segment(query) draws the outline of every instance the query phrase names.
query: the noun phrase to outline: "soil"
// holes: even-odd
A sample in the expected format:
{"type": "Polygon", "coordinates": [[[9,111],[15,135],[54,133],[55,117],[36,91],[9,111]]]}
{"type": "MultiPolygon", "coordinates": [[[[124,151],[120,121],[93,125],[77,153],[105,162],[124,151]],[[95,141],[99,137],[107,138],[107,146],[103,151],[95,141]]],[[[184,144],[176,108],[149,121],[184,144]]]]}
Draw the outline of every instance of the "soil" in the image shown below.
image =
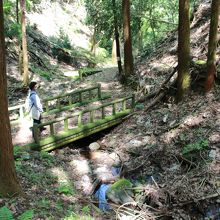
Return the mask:
{"type": "MultiPolygon", "coordinates": [[[[143,187],[142,195],[137,202],[141,202],[145,197],[147,207],[139,207],[143,216],[150,213],[152,219],[158,216],[162,219],[204,219],[208,217],[215,219],[219,219],[219,190],[220,156],[219,151],[220,135],[220,101],[219,89],[217,86],[213,91],[205,96],[193,93],[183,102],[179,104],[175,104],[167,99],[146,111],[147,102],[138,106],[134,114],[129,117],[121,124],[113,128],[51,152],[48,154],[37,152],[18,153],[16,160],[18,178],[26,196],[21,199],[0,200],[1,206],[7,205],[16,217],[28,209],[34,210],[34,219],[62,219],[73,214],[88,218],[89,214],[94,219],[116,219],[115,214],[111,211],[105,214],[97,211],[98,201],[90,195],[94,183],[97,179],[105,184],[114,181],[111,170],[117,158],[122,169],[121,176],[130,180],[135,187],[143,187]],[[100,149],[94,152],[90,152],[88,147],[91,142],[96,142],[100,143],[100,149]],[[70,184],[75,188],[74,193],[62,191],[61,187],[70,184]],[[187,154],[182,153],[190,144],[196,148],[187,154]],[[86,206],[89,213],[85,213],[86,206]]],[[[85,87],[98,82],[104,90],[111,94],[113,98],[122,97],[129,93],[117,82],[116,73],[116,68],[109,68],[100,73],[88,77],[82,82],[81,86],[85,87]]],[[[119,208],[119,213],[125,212],[119,208]]],[[[41,93],[46,92],[43,87],[41,93]]],[[[73,82],[71,86],[77,87],[73,82]]]]}
{"type": "MultiPolygon", "coordinates": [[[[148,102],[137,104],[134,113],[125,119],[123,123],[113,128],[48,153],[31,151],[25,152],[16,151],[15,158],[17,175],[25,195],[19,198],[0,199],[0,207],[7,206],[16,218],[27,210],[33,210],[34,220],[45,219],[118,219],[182,219],[193,219],[197,220],[210,219],[220,219],[220,113],[220,89],[217,84],[210,93],[204,95],[196,91],[191,91],[182,103],[175,104],[172,94],[168,95],[154,106],[147,110],[148,102]],[[136,190],[135,203],[123,204],[111,204],[112,210],[108,212],[101,212],[98,208],[98,200],[94,198],[92,192],[96,190],[96,181],[104,183],[111,183],[115,181],[110,168],[116,165],[120,167],[120,178],[124,177],[130,180],[136,190]],[[88,145],[96,141],[101,146],[98,150],[91,152],[88,145]]],[[[38,81],[41,86],[38,92],[42,98],[81,88],[100,83],[103,92],[110,94],[112,99],[126,96],[134,92],[137,98],[146,95],[142,92],[152,92],[158,89],[176,64],[176,52],[177,40],[176,35],[172,34],[159,46],[156,52],[146,59],[142,57],[136,64],[137,73],[135,80],[139,79],[139,87],[138,91],[131,89],[132,84],[128,87],[124,87],[117,81],[117,67],[103,68],[103,72],[86,77],[82,82],[76,82],[69,77],[57,76],[50,82],[34,74],[33,79],[38,81]]],[[[195,60],[204,59],[208,33],[206,17],[210,10],[208,2],[203,1],[196,13],[191,26],[192,34],[192,52],[195,60]]],[[[18,91],[20,83],[18,74],[16,69],[17,63],[9,59],[8,71],[10,76],[8,80],[9,101],[10,107],[25,100],[26,92],[18,91]]],[[[62,72],[70,72],[76,70],[72,67],[62,64],[62,72]]],[[[17,137],[25,137],[21,135],[17,137]]]]}

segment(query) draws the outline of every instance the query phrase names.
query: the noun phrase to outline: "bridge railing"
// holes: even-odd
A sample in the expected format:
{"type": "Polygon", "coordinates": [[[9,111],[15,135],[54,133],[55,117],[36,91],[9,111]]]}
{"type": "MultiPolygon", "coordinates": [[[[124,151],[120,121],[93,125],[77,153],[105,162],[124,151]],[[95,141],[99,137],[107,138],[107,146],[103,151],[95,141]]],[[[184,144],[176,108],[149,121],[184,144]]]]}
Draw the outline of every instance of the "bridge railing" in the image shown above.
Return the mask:
{"type": "Polygon", "coordinates": [[[66,133],[68,136],[68,132],[74,129],[80,128],[84,126],[88,126],[89,124],[94,123],[103,119],[110,118],[114,119],[114,116],[123,112],[126,112],[126,110],[133,110],[135,105],[135,99],[134,95],[128,97],[119,99],[93,108],[74,113],[68,116],[55,119],[55,120],[50,121],[40,124],[34,124],[33,129],[33,133],[35,141],[38,145],[41,139],[45,138],[45,136],[40,135],[40,132],[41,128],[45,127],[49,131],[46,137],[53,136],[66,133]]]}
{"type": "Polygon", "coordinates": [[[99,84],[96,86],[84,89],[77,90],[70,93],[62,94],[57,96],[51,97],[49,97],[43,100],[43,105],[45,108],[45,112],[46,114],[53,113],[53,110],[56,109],[57,111],[61,111],[65,109],[71,108],[73,104],[77,103],[81,103],[90,101],[95,98],[101,99],[102,98],[101,93],[101,85],[99,84]]]}
{"type": "MultiPolygon", "coordinates": [[[[49,114],[59,112],[63,110],[69,109],[73,107],[74,104],[79,103],[87,103],[91,101],[96,98],[101,100],[102,96],[101,91],[101,86],[99,83],[97,86],[89,87],[91,88],[81,89],[72,92],[59,95],[53,97],[49,97],[42,100],[43,106],[45,108],[45,112],[42,114],[49,114]]],[[[26,103],[14,106],[8,108],[10,117],[10,121],[13,123],[20,119],[23,119],[25,115],[25,104],[26,103]]]]}

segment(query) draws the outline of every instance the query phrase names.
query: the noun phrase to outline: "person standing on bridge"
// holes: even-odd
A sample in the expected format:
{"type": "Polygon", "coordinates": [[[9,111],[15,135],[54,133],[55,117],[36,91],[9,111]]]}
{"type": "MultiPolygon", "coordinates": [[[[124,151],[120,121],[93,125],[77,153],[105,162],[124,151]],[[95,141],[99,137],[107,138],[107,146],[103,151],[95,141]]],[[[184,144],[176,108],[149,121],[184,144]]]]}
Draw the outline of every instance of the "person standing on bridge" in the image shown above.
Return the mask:
{"type": "MultiPolygon", "coordinates": [[[[29,111],[31,114],[33,121],[34,124],[40,124],[41,122],[42,115],[43,109],[40,99],[36,91],[37,87],[37,82],[31,82],[29,85],[29,89],[30,89],[28,97],[29,97],[29,111]]],[[[45,128],[41,128],[41,132],[43,130],[45,130],[45,128]]]]}

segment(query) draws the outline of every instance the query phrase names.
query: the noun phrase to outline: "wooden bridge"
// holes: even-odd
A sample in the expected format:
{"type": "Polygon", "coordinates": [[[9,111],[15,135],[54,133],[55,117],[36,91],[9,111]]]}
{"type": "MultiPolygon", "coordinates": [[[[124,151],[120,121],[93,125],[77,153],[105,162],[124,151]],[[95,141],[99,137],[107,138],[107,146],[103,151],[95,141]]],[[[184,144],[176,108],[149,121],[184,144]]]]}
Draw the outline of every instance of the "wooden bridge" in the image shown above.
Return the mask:
{"type": "MultiPolygon", "coordinates": [[[[37,150],[49,151],[67,144],[108,128],[120,123],[121,123],[124,117],[133,111],[135,103],[134,95],[89,108],[86,108],[81,111],[69,112],[68,110],[73,111],[76,106],[81,106],[98,100],[102,100],[108,97],[101,94],[101,88],[99,84],[98,86],[79,90],[69,93],[47,98],[43,100],[45,108],[44,118],[50,115],[54,115],[65,110],[66,115],[64,117],[60,117],[49,120],[39,125],[34,123],[33,128],[33,138],[32,142],[23,146],[26,147],[37,150]],[[46,130],[42,133],[40,131],[43,126],[46,130]]],[[[11,113],[11,122],[12,126],[16,126],[19,122],[23,120],[25,116],[24,109],[24,104],[9,108],[9,112],[11,113]]]]}

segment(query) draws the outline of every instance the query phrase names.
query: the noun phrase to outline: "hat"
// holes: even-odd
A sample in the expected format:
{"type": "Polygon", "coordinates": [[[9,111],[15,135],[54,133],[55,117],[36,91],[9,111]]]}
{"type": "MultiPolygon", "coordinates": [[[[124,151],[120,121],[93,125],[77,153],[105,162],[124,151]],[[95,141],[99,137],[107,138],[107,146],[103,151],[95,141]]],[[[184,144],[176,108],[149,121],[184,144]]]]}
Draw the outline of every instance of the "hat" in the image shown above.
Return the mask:
{"type": "Polygon", "coordinates": [[[37,83],[38,82],[31,82],[29,85],[29,89],[32,90],[33,90],[33,89],[37,83]]]}

